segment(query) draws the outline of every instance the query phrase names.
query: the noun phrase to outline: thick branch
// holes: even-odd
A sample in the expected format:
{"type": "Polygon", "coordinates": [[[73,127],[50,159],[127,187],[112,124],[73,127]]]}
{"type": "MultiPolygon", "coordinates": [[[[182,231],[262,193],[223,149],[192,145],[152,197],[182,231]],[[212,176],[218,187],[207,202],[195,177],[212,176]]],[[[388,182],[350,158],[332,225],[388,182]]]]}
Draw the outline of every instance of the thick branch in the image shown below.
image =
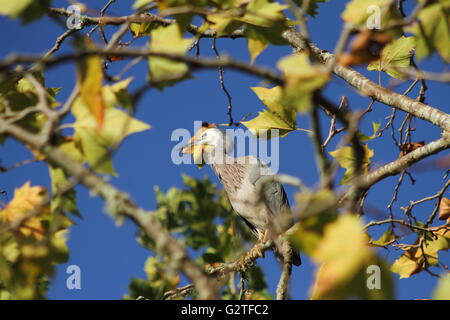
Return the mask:
{"type": "MultiPolygon", "coordinates": [[[[347,82],[361,93],[368,96],[377,101],[408,113],[416,117],[427,121],[442,128],[445,131],[450,131],[450,115],[428,105],[384,88],[371,81],[356,71],[335,63],[335,59],[334,55],[320,49],[312,43],[308,45],[320,60],[328,64],[333,65],[333,72],[347,82]]],[[[289,29],[283,33],[283,37],[297,50],[305,50],[306,46],[300,34],[295,29],[289,29]]]]}
{"type": "Polygon", "coordinates": [[[439,152],[446,149],[450,148],[450,135],[446,133],[442,138],[429,143],[424,146],[417,149],[394,161],[374,171],[368,175],[362,180],[361,185],[362,188],[368,188],[376,183],[381,180],[389,176],[395,175],[413,164],[418,162],[426,157],[430,156],[439,152]]]}

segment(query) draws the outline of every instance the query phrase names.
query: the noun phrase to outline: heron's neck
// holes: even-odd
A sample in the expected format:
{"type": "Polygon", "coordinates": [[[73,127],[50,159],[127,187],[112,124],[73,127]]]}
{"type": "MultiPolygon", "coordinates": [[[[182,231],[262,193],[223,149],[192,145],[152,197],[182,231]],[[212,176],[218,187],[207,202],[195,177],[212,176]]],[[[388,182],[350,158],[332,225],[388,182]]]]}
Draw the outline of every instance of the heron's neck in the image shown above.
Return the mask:
{"type": "Polygon", "coordinates": [[[236,159],[235,158],[227,154],[223,148],[215,148],[215,149],[208,153],[204,154],[204,157],[208,164],[221,164],[232,163],[236,159]]]}

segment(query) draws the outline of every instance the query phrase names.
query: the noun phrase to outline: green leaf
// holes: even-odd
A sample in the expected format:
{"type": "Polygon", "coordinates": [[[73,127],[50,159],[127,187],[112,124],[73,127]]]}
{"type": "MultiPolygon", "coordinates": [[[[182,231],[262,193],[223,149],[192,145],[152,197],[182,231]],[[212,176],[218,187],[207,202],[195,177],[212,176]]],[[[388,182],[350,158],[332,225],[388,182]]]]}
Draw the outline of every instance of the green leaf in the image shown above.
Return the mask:
{"type": "Polygon", "coordinates": [[[289,7],[286,5],[282,5],[277,2],[268,0],[252,0],[247,6],[245,15],[242,17],[237,17],[237,20],[253,25],[263,27],[271,27],[276,23],[280,21],[284,20],[283,10],[289,7]]]}
{"type": "Polygon", "coordinates": [[[373,251],[367,246],[367,236],[362,231],[363,224],[358,216],[347,213],[334,222],[328,224],[325,229],[323,238],[312,254],[312,260],[320,266],[316,274],[311,294],[311,299],[327,299],[336,298],[334,292],[351,281],[367,263],[373,259],[374,255],[373,251]]]}
{"type": "Polygon", "coordinates": [[[135,0],[135,1],[132,7],[133,9],[137,10],[144,6],[153,2],[155,1],[153,0],[135,0]]]}
{"type": "Polygon", "coordinates": [[[20,17],[25,24],[39,18],[45,13],[46,13],[51,3],[51,0],[38,0],[40,1],[32,0],[17,0],[13,1],[5,0],[0,0],[0,15],[5,15],[9,16],[15,19],[20,17]]]}
{"type": "Polygon", "coordinates": [[[367,68],[368,70],[372,70],[383,71],[387,73],[391,76],[398,79],[404,79],[405,77],[397,69],[405,68],[409,68],[411,65],[411,58],[412,58],[415,45],[415,37],[406,37],[402,36],[402,37],[398,39],[393,41],[384,47],[381,52],[380,59],[377,60],[369,64],[367,68]]]}
{"type": "Polygon", "coordinates": [[[419,22],[417,22],[412,26],[405,29],[409,32],[414,33],[417,43],[417,49],[416,54],[418,59],[420,60],[431,55],[435,50],[448,63],[450,59],[450,0],[440,0],[442,1],[437,1],[427,6],[420,11],[418,17],[419,22]]]}
{"type": "Polygon", "coordinates": [[[244,34],[247,38],[248,48],[251,58],[251,63],[253,63],[256,58],[261,52],[267,48],[268,44],[281,45],[286,45],[287,41],[281,36],[283,32],[287,28],[284,23],[279,23],[269,28],[250,25],[245,25],[243,30],[244,34]]]}
{"type": "MultiPolygon", "coordinates": [[[[450,247],[450,231],[442,229],[434,233],[436,237],[428,240],[424,240],[423,250],[417,246],[413,246],[404,252],[394,263],[391,267],[391,271],[400,275],[400,278],[407,278],[424,270],[426,263],[429,266],[434,266],[438,265],[438,252],[442,250],[447,251],[450,247]]],[[[416,241],[416,245],[420,242],[416,241]]]]}
{"type": "Polygon", "coordinates": [[[135,38],[136,38],[144,36],[151,36],[151,31],[159,26],[160,26],[160,24],[152,22],[148,23],[149,22],[145,22],[143,23],[131,23],[129,27],[134,39],[135,38]]]}
{"type": "MultiPolygon", "coordinates": [[[[102,86],[103,82],[103,59],[99,56],[89,56],[79,64],[80,90],[80,98],[87,107],[94,117],[99,129],[104,125],[105,109],[102,86]]],[[[89,48],[95,47],[90,41],[85,44],[89,48]]]]}
{"type": "Polygon", "coordinates": [[[116,174],[110,156],[110,148],[118,146],[122,140],[131,134],[149,129],[149,125],[130,116],[125,112],[115,107],[120,101],[117,97],[118,92],[124,91],[124,85],[128,85],[129,80],[118,83],[114,86],[107,86],[102,90],[105,97],[105,107],[104,126],[99,129],[96,123],[96,120],[84,102],[79,98],[73,103],[72,112],[77,120],[74,125],[75,133],[74,140],[80,144],[83,155],[88,162],[97,172],[107,174],[116,174]]]}
{"type": "Polygon", "coordinates": [[[278,136],[283,137],[290,132],[297,129],[296,126],[296,114],[295,110],[289,110],[283,105],[280,102],[282,91],[281,87],[277,86],[271,89],[259,87],[252,88],[258,97],[269,109],[259,112],[258,116],[248,121],[244,121],[242,122],[254,135],[259,136],[267,134],[266,138],[272,138],[270,130],[279,130],[278,136]]]}
{"type": "Polygon", "coordinates": [[[442,275],[438,283],[438,284],[433,293],[433,299],[438,300],[450,300],[450,277],[447,273],[447,275],[442,275]]]}
{"type": "MultiPolygon", "coordinates": [[[[310,16],[314,17],[317,15],[318,11],[319,8],[318,3],[325,3],[329,1],[330,0],[310,0],[308,8],[307,7],[306,11],[310,16]]],[[[294,0],[294,1],[298,6],[299,8],[303,8],[303,0],[294,0]]]]}
{"type": "Polygon", "coordinates": [[[387,25],[393,21],[399,20],[402,18],[399,12],[396,8],[396,6],[393,6],[391,0],[353,0],[347,3],[346,8],[342,14],[342,18],[345,22],[349,22],[353,23],[357,25],[365,25],[368,20],[374,13],[374,12],[368,9],[376,7],[380,9],[380,15],[381,23],[380,27],[383,28],[387,25]]]}
{"type": "Polygon", "coordinates": [[[371,241],[371,244],[377,246],[384,247],[392,243],[396,238],[394,233],[393,233],[391,228],[389,227],[386,232],[381,235],[377,240],[373,241],[371,241]]]}
{"type": "Polygon", "coordinates": [[[373,132],[371,136],[367,136],[364,134],[358,131],[358,137],[361,142],[366,142],[375,139],[377,136],[379,128],[381,124],[381,123],[372,122],[373,132]]]}
{"type": "Polygon", "coordinates": [[[322,239],[325,226],[333,221],[337,219],[337,213],[336,206],[337,200],[335,194],[330,190],[325,189],[314,193],[309,191],[296,194],[296,204],[298,215],[301,219],[301,223],[297,223],[293,231],[290,235],[290,239],[297,249],[311,256],[322,239]]]}
{"type": "Polygon", "coordinates": [[[283,98],[285,104],[301,112],[305,112],[311,109],[312,103],[312,96],[314,91],[324,86],[328,82],[329,78],[328,73],[320,67],[311,65],[307,54],[302,52],[285,57],[278,61],[277,65],[280,70],[282,70],[286,79],[286,85],[283,98]]]}
{"type": "MultiPolygon", "coordinates": [[[[195,39],[184,39],[180,30],[176,24],[172,24],[167,27],[160,27],[151,31],[150,49],[157,52],[181,55],[185,54],[187,50],[195,39]]],[[[186,78],[189,72],[187,65],[181,62],[176,62],[168,59],[157,57],[149,57],[150,81],[155,84],[158,88],[162,88],[165,86],[174,84],[177,81],[186,78]]]]}
{"type": "MultiPolygon", "coordinates": [[[[344,185],[350,183],[354,176],[356,156],[355,155],[354,148],[349,146],[344,146],[334,151],[328,153],[336,159],[341,167],[346,169],[345,173],[340,183],[344,185]]],[[[363,145],[364,153],[362,161],[362,174],[367,174],[369,171],[370,163],[370,159],[373,157],[374,153],[367,145],[363,145]]]]}

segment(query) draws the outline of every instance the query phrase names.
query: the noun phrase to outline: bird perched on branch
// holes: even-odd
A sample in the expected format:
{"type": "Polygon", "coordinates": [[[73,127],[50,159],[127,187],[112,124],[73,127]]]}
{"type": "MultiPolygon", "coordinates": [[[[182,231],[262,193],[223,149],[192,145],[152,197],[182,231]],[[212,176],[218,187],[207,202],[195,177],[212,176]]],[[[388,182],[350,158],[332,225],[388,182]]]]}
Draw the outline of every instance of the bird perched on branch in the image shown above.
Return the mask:
{"type": "MultiPolygon", "coordinates": [[[[270,169],[257,158],[252,156],[248,156],[236,158],[230,155],[234,149],[233,139],[223,131],[208,123],[203,123],[203,125],[182,150],[183,154],[192,154],[196,163],[209,163],[216,175],[223,185],[234,211],[242,218],[245,223],[262,243],[272,239],[274,246],[274,252],[279,260],[298,266],[301,262],[299,254],[293,250],[289,242],[285,239],[277,236],[281,233],[281,225],[279,217],[290,215],[289,203],[283,186],[276,179],[270,169]]],[[[264,256],[261,252],[252,252],[253,255],[264,256]]]]}

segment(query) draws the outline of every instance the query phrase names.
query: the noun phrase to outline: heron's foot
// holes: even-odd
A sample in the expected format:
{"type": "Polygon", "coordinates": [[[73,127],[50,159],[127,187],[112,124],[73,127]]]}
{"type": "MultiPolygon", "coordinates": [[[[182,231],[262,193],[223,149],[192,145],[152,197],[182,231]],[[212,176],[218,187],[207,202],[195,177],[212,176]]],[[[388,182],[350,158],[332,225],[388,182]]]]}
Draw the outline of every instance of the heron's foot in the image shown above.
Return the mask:
{"type": "Polygon", "coordinates": [[[260,246],[257,245],[249,250],[248,252],[241,257],[240,257],[236,263],[239,271],[244,272],[244,273],[255,264],[255,260],[258,258],[263,258],[265,254],[261,251],[260,246]]]}

